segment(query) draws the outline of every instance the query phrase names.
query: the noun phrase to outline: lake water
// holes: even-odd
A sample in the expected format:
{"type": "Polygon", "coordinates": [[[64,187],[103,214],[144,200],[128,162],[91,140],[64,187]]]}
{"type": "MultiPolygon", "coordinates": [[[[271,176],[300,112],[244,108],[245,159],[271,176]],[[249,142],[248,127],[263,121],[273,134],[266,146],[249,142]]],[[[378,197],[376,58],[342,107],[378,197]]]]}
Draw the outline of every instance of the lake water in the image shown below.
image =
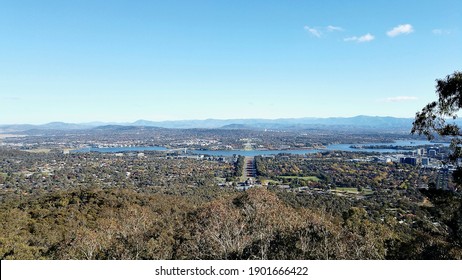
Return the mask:
{"type": "MultiPolygon", "coordinates": [[[[434,143],[422,140],[398,140],[393,143],[375,143],[353,144],[335,144],[329,145],[324,149],[308,149],[286,150],[218,150],[214,151],[210,150],[187,150],[192,153],[215,156],[232,156],[236,154],[244,156],[272,155],[283,153],[294,154],[299,154],[316,153],[326,151],[338,151],[361,152],[395,153],[408,152],[408,150],[386,149],[359,149],[351,148],[352,145],[364,146],[377,145],[409,146],[431,145],[440,145],[440,143],[434,143]]],[[[100,148],[88,148],[76,150],[74,152],[97,152],[108,153],[131,152],[156,151],[168,151],[165,147],[154,146],[152,147],[122,147],[100,148]]],[[[448,146],[445,142],[443,145],[448,146]]]]}
{"type": "Polygon", "coordinates": [[[156,146],[152,146],[150,147],[118,147],[98,148],[94,148],[94,147],[75,150],[72,152],[93,152],[110,153],[131,152],[155,151],[165,151],[169,150],[163,147],[156,146]]]}
{"type": "MultiPolygon", "coordinates": [[[[429,141],[419,140],[398,140],[393,143],[374,143],[352,144],[335,144],[329,145],[324,149],[308,149],[286,150],[253,150],[249,151],[241,150],[228,150],[208,151],[210,150],[202,151],[194,151],[195,154],[200,154],[216,156],[231,156],[235,154],[245,156],[272,155],[283,153],[294,154],[302,154],[315,153],[329,151],[337,151],[360,152],[394,153],[398,153],[409,152],[409,150],[389,149],[359,149],[351,148],[352,145],[365,146],[387,145],[388,146],[392,145],[395,146],[416,146],[427,145],[431,146],[435,145],[439,145],[441,143],[433,143],[429,141]]],[[[444,144],[442,145],[448,146],[448,144],[444,144]]]]}

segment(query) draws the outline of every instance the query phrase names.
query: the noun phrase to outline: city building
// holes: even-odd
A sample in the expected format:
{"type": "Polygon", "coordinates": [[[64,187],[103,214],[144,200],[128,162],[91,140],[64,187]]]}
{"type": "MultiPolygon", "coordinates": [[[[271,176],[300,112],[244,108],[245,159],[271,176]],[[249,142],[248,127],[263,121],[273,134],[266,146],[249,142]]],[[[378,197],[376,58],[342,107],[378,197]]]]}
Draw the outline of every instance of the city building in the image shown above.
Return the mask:
{"type": "Polygon", "coordinates": [[[421,160],[421,164],[424,166],[426,166],[430,164],[431,159],[426,157],[423,157],[421,160]]]}
{"type": "Polygon", "coordinates": [[[404,158],[400,158],[400,163],[404,164],[417,165],[417,158],[413,157],[402,157],[404,158]]]}

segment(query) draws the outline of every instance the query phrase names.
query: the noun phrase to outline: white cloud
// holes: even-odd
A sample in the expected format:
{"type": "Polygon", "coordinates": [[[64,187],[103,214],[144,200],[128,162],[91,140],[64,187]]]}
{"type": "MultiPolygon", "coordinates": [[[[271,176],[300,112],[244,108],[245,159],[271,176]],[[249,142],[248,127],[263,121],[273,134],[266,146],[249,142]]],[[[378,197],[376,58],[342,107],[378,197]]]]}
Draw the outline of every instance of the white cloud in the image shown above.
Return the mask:
{"type": "Polygon", "coordinates": [[[364,35],[359,37],[355,36],[346,38],[344,38],[344,41],[348,42],[350,41],[354,41],[360,43],[369,42],[375,39],[375,37],[369,33],[368,33],[364,35]]]}
{"type": "Polygon", "coordinates": [[[310,27],[306,25],[305,24],[304,29],[312,35],[318,38],[323,37],[326,31],[327,32],[331,32],[341,31],[345,30],[341,27],[337,26],[329,25],[325,27],[310,27]]]}
{"type": "Polygon", "coordinates": [[[358,38],[358,42],[367,42],[371,41],[375,39],[375,37],[369,33],[367,34],[362,36],[358,38]]]}
{"type": "Polygon", "coordinates": [[[403,25],[399,25],[388,31],[387,34],[390,37],[395,37],[399,35],[405,34],[409,34],[413,32],[414,32],[413,26],[409,24],[405,24],[403,25]]]}
{"type": "Polygon", "coordinates": [[[320,36],[321,38],[322,32],[315,28],[310,27],[308,26],[304,26],[304,29],[314,36],[319,38],[320,36]]]}
{"type": "Polygon", "coordinates": [[[329,25],[329,26],[326,27],[327,30],[331,32],[336,31],[341,31],[345,30],[341,27],[329,25]]]}
{"type": "Polygon", "coordinates": [[[413,101],[418,100],[418,98],[414,96],[399,96],[395,97],[391,97],[383,99],[382,101],[387,102],[400,102],[413,101]]]}
{"type": "Polygon", "coordinates": [[[451,31],[450,30],[440,29],[433,29],[432,32],[433,34],[438,35],[447,35],[451,34],[451,31]]]}

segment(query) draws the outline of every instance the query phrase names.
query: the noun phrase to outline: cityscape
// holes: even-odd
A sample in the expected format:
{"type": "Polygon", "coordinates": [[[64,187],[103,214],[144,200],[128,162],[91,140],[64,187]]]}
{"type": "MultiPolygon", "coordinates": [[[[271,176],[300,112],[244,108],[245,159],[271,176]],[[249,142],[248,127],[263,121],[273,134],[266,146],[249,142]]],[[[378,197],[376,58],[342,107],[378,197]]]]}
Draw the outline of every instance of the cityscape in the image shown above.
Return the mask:
{"type": "Polygon", "coordinates": [[[362,126],[315,125],[280,128],[276,123],[267,128],[226,125],[220,128],[164,128],[152,126],[106,125],[84,128],[62,123],[58,128],[0,125],[3,134],[0,140],[0,192],[3,220],[9,225],[3,229],[2,258],[37,259],[41,258],[62,259],[183,259],[209,258],[216,259],[325,259],[439,259],[428,242],[440,242],[446,258],[458,258],[457,232],[459,187],[456,176],[460,162],[450,159],[453,152],[450,139],[440,137],[432,140],[410,133],[411,127],[377,126],[372,122],[362,126]],[[283,211],[293,219],[285,222],[274,218],[272,211],[283,211]],[[312,238],[327,238],[332,246],[325,246],[312,238]],[[306,237],[295,235],[294,227],[306,237]],[[274,248],[273,242],[283,242],[274,248]],[[199,246],[205,250],[195,250],[199,246]]]}
{"type": "MultiPolygon", "coordinates": [[[[320,1],[210,1],[204,0],[138,1],[27,1],[3,1],[0,6],[0,256],[3,265],[19,265],[10,279],[36,278],[34,265],[41,267],[47,276],[62,270],[46,269],[48,262],[63,270],[66,264],[54,260],[78,260],[79,271],[93,271],[86,260],[151,260],[147,278],[157,271],[168,274],[176,270],[165,265],[197,266],[226,262],[227,270],[240,263],[251,269],[236,266],[236,274],[294,276],[305,268],[310,277],[321,275],[315,270],[325,264],[328,271],[344,272],[337,260],[348,260],[349,273],[367,273],[374,278],[380,271],[368,271],[375,263],[361,263],[365,260],[430,260],[434,262],[376,262],[386,272],[431,274],[400,274],[399,278],[435,279],[441,272],[459,268],[462,254],[462,122],[459,116],[462,105],[462,2],[458,0],[320,1]],[[15,277],[27,272],[35,275],[15,277]],[[352,270],[359,262],[362,269],[352,270]]],[[[69,270],[58,277],[87,277],[69,270]]],[[[111,273],[124,267],[125,261],[112,266],[111,273]]]]}

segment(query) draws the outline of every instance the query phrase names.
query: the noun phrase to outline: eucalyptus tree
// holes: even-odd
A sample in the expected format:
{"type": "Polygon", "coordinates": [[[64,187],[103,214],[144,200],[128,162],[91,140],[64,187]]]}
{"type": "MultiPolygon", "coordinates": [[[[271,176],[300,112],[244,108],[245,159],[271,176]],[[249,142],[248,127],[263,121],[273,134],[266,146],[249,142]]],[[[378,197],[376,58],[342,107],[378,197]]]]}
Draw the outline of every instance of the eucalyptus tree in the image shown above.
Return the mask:
{"type": "MultiPolygon", "coordinates": [[[[455,121],[458,117],[458,113],[462,107],[462,72],[456,71],[454,73],[445,77],[446,78],[436,80],[436,92],[439,100],[431,102],[424,107],[421,111],[416,113],[411,133],[415,134],[424,135],[430,140],[437,135],[451,137],[451,148],[452,152],[450,156],[450,160],[455,161],[462,157],[462,132],[459,126],[455,121]]],[[[462,167],[459,167],[454,174],[455,183],[462,184],[462,167]]]]}

